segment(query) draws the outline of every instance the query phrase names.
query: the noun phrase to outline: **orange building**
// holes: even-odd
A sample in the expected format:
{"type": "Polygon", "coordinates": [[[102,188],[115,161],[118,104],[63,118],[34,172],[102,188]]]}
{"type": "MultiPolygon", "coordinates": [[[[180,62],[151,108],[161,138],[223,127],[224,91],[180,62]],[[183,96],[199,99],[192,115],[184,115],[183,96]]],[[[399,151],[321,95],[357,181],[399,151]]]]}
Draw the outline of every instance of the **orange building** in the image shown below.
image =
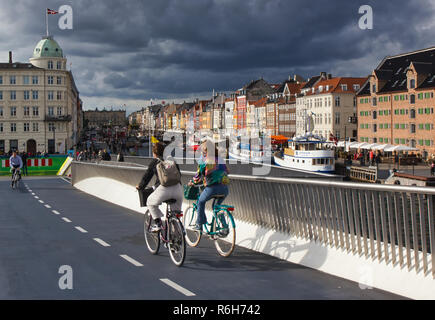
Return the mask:
{"type": "Polygon", "coordinates": [[[435,153],[434,141],[435,137],[434,125],[435,121],[434,111],[435,73],[435,47],[385,58],[369,77],[366,83],[357,94],[358,136],[358,141],[372,143],[399,145],[406,145],[417,148],[423,156],[434,157],[435,153]]]}

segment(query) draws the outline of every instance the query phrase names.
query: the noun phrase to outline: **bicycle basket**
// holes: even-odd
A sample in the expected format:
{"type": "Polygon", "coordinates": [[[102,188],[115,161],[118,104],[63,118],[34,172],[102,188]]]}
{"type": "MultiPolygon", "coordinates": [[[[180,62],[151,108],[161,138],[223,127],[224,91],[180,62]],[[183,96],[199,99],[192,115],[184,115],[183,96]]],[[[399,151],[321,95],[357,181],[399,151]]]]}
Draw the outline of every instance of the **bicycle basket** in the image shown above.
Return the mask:
{"type": "Polygon", "coordinates": [[[184,195],[185,199],[190,200],[197,200],[200,191],[199,187],[195,186],[184,185],[184,195]]]}
{"type": "Polygon", "coordinates": [[[147,202],[148,197],[153,193],[154,189],[152,188],[146,188],[144,189],[138,190],[139,195],[140,205],[141,207],[145,207],[147,202]]]}

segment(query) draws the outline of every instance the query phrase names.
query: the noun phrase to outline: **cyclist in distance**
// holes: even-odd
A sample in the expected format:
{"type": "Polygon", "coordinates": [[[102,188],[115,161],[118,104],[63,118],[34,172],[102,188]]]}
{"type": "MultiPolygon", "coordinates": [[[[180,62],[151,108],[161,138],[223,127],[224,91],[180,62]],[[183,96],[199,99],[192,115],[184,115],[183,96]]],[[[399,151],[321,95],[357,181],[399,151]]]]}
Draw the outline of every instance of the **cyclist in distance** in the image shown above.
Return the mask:
{"type": "Polygon", "coordinates": [[[205,188],[202,192],[198,201],[198,216],[195,227],[193,229],[201,231],[203,227],[203,224],[207,223],[205,212],[205,206],[207,201],[211,199],[215,195],[221,195],[225,196],[217,201],[218,206],[222,203],[229,192],[228,186],[229,182],[228,175],[229,171],[223,159],[218,156],[218,149],[212,141],[207,140],[201,144],[202,156],[198,163],[198,168],[196,174],[189,183],[190,186],[197,185],[202,183],[205,188]]]}
{"type": "Polygon", "coordinates": [[[16,169],[17,170],[18,168],[19,176],[20,181],[21,179],[21,170],[20,170],[23,166],[23,162],[21,157],[18,155],[16,150],[13,150],[12,155],[9,160],[10,164],[10,171],[12,174],[13,175],[16,169]]]}
{"type": "MultiPolygon", "coordinates": [[[[154,191],[148,197],[146,205],[151,214],[154,221],[154,224],[151,229],[152,232],[158,232],[161,228],[162,223],[161,218],[164,216],[159,207],[165,200],[174,199],[177,201],[173,204],[171,204],[171,210],[176,211],[181,211],[183,199],[183,188],[181,184],[181,181],[173,185],[167,186],[163,186],[159,178],[157,165],[163,161],[163,157],[165,146],[159,142],[154,144],[152,148],[153,158],[142,178],[140,184],[136,186],[136,189],[140,190],[144,189],[154,176],[156,176],[156,180],[153,187],[154,191]]],[[[180,170],[178,164],[175,164],[179,174],[180,170]]]]}

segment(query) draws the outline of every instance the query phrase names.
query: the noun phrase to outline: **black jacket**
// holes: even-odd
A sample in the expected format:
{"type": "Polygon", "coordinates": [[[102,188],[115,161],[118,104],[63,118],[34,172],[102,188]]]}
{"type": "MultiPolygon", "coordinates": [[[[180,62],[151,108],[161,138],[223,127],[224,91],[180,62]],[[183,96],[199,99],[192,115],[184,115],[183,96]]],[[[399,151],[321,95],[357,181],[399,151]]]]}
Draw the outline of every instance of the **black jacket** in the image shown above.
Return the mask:
{"type": "MultiPolygon", "coordinates": [[[[156,176],[156,180],[154,185],[156,189],[160,184],[160,182],[157,173],[157,169],[156,167],[159,162],[159,160],[155,158],[153,158],[146,171],[143,176],[139,185],[139,188],[143,190],[148,184],[150,182],[154,175],[156,176]]],[[[176,164],[178,170],[180,171],[178,164],[176,164]]],[[[159,159],[163,161],[161,158],[159,159]]]]}

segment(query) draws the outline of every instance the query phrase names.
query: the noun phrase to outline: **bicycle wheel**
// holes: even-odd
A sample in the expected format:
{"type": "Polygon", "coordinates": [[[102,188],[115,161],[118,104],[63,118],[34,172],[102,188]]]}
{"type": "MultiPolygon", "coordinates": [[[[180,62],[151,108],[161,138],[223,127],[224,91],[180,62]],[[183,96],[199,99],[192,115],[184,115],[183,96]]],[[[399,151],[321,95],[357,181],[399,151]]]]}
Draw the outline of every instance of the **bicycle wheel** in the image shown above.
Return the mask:
{"type": "Polygon", "coordinates": [[[186,248],[185,239],[181,222],[177,219],[169,219],[169,238],[168,247],[170,256],[175,265],[180,266],[182,265],[185,259],[186,252],[186,248]]]}
{"type": "Polygon", "coordinates": [[[217,233],[214,237],[214,241],[216,248],[218,252],[221,256],[228,257],[233,251],[235,247],[236,234],[234,221],[232,215],[226,210],[222,210],[217,212],[216,216],[213,220],[212,228],[212,232],[217,233]]]}
{"type": "Polygon", "coordinates": [[[159,250],[160,244],[160,232],[151,232],[150,230],[152,223],[153,219],[148,209],[145,213],[144,222],[144,235],[147,246],[149,250],[152,254],[157,254],[159,250]]]}
{"type": "Polygon", "coordinates": [[[185,229],[186,235],[186,241],[191,247],[195,247],[199,244],[201,237],[201,232],[198,231],[193,229],[196,223],[196,216],[194,208],[190,205],[185,211],[183,215],[183,224],[185,229]]]}

